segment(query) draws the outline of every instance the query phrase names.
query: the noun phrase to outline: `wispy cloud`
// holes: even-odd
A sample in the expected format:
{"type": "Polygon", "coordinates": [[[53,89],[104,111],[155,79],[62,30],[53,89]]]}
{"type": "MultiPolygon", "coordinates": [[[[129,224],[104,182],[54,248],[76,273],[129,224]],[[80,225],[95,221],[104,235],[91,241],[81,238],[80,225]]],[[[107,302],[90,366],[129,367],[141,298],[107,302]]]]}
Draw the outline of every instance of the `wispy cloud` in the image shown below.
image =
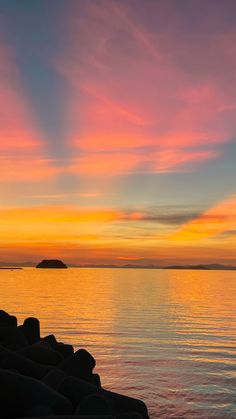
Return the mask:
{"type": "MultiPolygon", "coordinates": [[[[231,81],[225,77],[225,67],[227,62],[227,71],[232,76],[235,60],[232,42],[236,37],[236,32],[211,34],[209,29],[204,38],[185,37],[178,26],[177,14],[172,15],[172,30],[167,32],[163,25],[155,26],[149,24],[149,29],[145,19],[132,10],[129,3],[103,0],[80,4],[77,16],[74,9],[70,15],[70,32],[68,36],[70,46],[63,56],[59,58],[56,65],[59,72],[64,75],[71,89],[71,100],[68,104],[68,117],[71,123],[72,133],[68,140],[78,157],[72,164],[70,169],[80,173],[89,173],[93,175],[119,175],[136,172],[156,173],[186,171],[196,169],[198,165],[220,157],[224,150],[224,143],[232,140],[236,127],[232,111],[234,105],[231,81]],[[217,72],[212,65],[212,60],[217,67],[217,72]],[[147,149],[140,153],[140,148],[147,149]],[[132,148],[132,154],[127,151],[132,148]]],[[[159,22],[158,16],[161,5],[152,6],[159,22]]],[[[209,25],[213,24],[209,14],[209,25]]]]}
{"type": "Polygon", "coordinates": [[[70,198],[95,198],[103,196],[101,195],[103,194],[99,192],[87,191],[89,192],[73,193],[64,193],[52,194],[37,194],[33,195],[32,193],[30,196],[32,198],[40,199],[57,200],[64,200],[70,198]]]}
{"type": "Polygon", "coordinates": [[[171,239],[177,241],[189,241],[189,242],[207,239],[217,237],[215,238],[222,237],[225,233],[227,237],[229,231],[235,231],[236,227],[236,197],[233,196],[220,202],[213,207],[205,211],[199,216],[191,221],[186,223],[183,227],[172,236],[171,239]]]}
{"type": "Polygon", "coordinates": [[[228,236],[223,237],[222,233],[236,228],[235,219],[235,198],[233,197],[198,216],[199,211],[189,208],[189,210],[166,208],[127,209],[99,207],[58,206],[52,205],[37,207],[0,209],[1,233],[0,246],[3,250],[3,256],[8,248],[8,257],[16,253],[22,257],[22,253],[27,254],[27,258],[33,259],[34,255],[48,257],[56,256],[73,260],[81,260],[95,263],[101,258],[108,263],[120,259],[151,258],[165,261],[170,260],[206,261],[229,260],[235,251],[235,239],[228,244],[228,236]],[[209,242],[205,246],[201,246],[201,240],[221,234],[220,242],[209,242]]]}
{"type": "MultiPolygon", "coordinates": [[[[68,254],[66,249],[79,248],[83,251],[89,249],[98,254],[103,248],[103,256],[113,251],[118,256],[127,254],[132,256],[139,254],[155,253],[157,245],[167,237],[167,232],[176,228],[181,224],[197,215],[191,209],[178,211],[168,210],[164,213],[162,209],[154,209],[148,208],[139,210],[130,208],[123,209],[119,208],[67,206],[46,205],[42,206],[11,208],[0,209],[1,229],[0,247],[11,248],[10,254],[18,249],[22,248],[30,255],[34,248],[40,253],[42,249],[51,255],[56,249],[63,249],[63,255],[68,254]]],[[[91,252],[90,258],[94,258],[91,252]]]]}

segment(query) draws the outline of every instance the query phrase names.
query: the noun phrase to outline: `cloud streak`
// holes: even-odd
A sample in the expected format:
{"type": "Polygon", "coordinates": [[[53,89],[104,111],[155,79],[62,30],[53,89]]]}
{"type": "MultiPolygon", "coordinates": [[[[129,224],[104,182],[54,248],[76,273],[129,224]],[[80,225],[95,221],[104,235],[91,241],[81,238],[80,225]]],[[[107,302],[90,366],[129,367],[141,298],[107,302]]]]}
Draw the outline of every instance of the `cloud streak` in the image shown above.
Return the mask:
{"type": "Polygon", "coordinates": [[[232,196],[224,200],[213,207],[208,209],[195,219],[187,223],[178,231],[171,237],[172,240],[179,241],[189,241],[189,242],[207,239],[210,238],[214,238],[218,239],[219,235],[222,241],[223,234],[227,235],[224,237],[227,238],[229,231],[235,231],[236,227],[236,197],[232,196]]]}
{"type": "Polygon", "coordinates": [[[222,32],[212,35],[214,25],[207,11],[207,17],[212,28],[203,37],[196,40],[193,36],[188,38],[179,30],[178,14],[172,16],[172,31],[167,31],[159,21],[158,15],[164,4],[148,6],[158,22],[148,23],[141,15],[143,7],[139,4],[139,14],[131,8],[131,3],[102,0],[91,3],[80,3],[77,16],[74,9],[69,15],[70,29],[68,33],[70,47],[57,62],[57,69],[65,78],[71,88],[71,100],[68,104],[68,117],[71,123],[72,133],[68,140],[78,157],[72,163],[70,169],[78,173],[104,176],[128,174],[136,172],[158,173],[190,171],[202,164],[220,157],[223,152],[225,143],[231,141],[236,129],[236,124],[232,114],[234,104],[231,83],[225,77],[225,66],[233,70],[235,63],[235,55],[232,49],[232,43],[236,38],[235,32],[228,32],[223,28],[222,32]],[[216,71],[211,64],[212,60],[218,66],[216,71]],[[211,51],[211,58],[206,51],[211,51]],[[146,151],[140,153],[141,148],[146,151]]]}
{"type": "Polygon", "coordinates": [[[21,208],[0,209],[1,227],[1,233],[0,246],[3,250],[3,256],[8,248],[8,257],[16,252],[20,255],[25,252],[29,258],[45,254],[51,257],[56,255],[69,260],[78,260],[78,255],[80,261],[98,262],[100,257],[106,263],[118,260],[139,258],[146,259],[163,259],[163,263],[170,260],[195,261],[205,260],[212,261],[217,257],[221,260],[230,260],[235,250],[235,240],[229,242],[228,231],[236,228],[235,203],[235,197],[231,197],[213,208],[201,214],[193,209],[187,211],[182,209],[154,208],[142,210],[99,207],[98,208],[90,207],[82,208],[78,206],[48,206],[21,208]],[[206,239],[220,236],[220,240],[206,243],[206,239]],[[205,241],[205,246],[200,245],[205,241]],[[224,238],[223,232],[227,233],[224,238]]]}

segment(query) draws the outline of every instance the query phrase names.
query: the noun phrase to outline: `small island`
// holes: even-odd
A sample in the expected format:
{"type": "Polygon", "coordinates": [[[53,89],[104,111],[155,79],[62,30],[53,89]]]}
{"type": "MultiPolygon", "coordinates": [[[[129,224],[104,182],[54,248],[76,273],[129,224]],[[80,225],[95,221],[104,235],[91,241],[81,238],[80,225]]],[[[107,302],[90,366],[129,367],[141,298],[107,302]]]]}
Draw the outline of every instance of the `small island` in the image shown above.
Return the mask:
{"type": "Polygon", "coordinates": [[[43,260],[35,267],[38,268],[55,269],[67,269],[67,265],[60,260],[54,259],[56,260],[43,260]]]}

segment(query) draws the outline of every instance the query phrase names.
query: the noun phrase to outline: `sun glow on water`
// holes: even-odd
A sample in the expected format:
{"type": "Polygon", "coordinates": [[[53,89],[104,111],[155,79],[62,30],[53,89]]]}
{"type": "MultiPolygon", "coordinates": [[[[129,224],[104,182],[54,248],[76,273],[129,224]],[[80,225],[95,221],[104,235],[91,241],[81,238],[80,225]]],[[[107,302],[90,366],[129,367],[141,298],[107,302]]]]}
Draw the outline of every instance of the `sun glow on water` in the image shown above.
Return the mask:
{"type": "Polygon", "coordinates": [[[91,351],[97,361],[96,370],[101,376],[103,386],[108,389],[143,399],[148,405],[151,419],[176,417],[193,418],[211,418],[234,417],[236,413],[234,399],[235,386],[236,326],[235,301],[236,293],[235,273],[222,271],[175,271],[159,270],[70,268],[66,270],[39,270],[28,268],[19,271],[1,271],[0,291],[2,296],[2,308],[17,316],[21,320],[28,316],[36,316],[41,320],[41,335],[54,333],[62,341],[70,343],[77,348],[83,347],[91,351]]]}

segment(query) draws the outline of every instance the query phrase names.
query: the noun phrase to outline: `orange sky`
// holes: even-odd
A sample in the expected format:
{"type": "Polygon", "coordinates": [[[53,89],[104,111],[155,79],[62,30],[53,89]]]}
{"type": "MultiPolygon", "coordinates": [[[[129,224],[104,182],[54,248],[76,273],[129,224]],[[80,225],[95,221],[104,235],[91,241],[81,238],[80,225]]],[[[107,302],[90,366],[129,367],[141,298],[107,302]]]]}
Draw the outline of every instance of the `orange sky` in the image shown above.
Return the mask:
{"type": "Polygon", "coordinates": [[[72,263],[82,260],[83,263],[109,263],[113,261],[119,264],[132,263],[155,263],[164,264],[175,261],[189,262],[212,261],[220,260],[229,263],[233,261],[235,249],[236,219],[235,209],[236,197],[232,197],[207,210],[197,217],[176,227],[176,221],[170,213],[165,217],[143,212],[127,212],[112,208],[88,208],[56,206],[48,206],[7,209],[0,210],[0,215],[2,224],[0,246],[6,260],[20,260],[24,255],[27,260],[44,257],[45,251],[48,257],[55,257],[59,255],[72,263]]]}
{"type": "Polygon", "coordinates": [[[182,10],[166,1],[102,0],[70,2],[55,8],[56,0],[42,3],[40,19],[36,3],[30,7],[13,0],[14,6],[5,4],[0,15],[0,243],[1,252],[0,262],[37,262],[40,258],[59,257],[70,263],[182,263],[219,262],[236,264],[235,241],[236,228],[235,147],[236,124],[235,109],[236,21],[236,4],[232,1],[221,2],[198,0],[182,10]]]}

